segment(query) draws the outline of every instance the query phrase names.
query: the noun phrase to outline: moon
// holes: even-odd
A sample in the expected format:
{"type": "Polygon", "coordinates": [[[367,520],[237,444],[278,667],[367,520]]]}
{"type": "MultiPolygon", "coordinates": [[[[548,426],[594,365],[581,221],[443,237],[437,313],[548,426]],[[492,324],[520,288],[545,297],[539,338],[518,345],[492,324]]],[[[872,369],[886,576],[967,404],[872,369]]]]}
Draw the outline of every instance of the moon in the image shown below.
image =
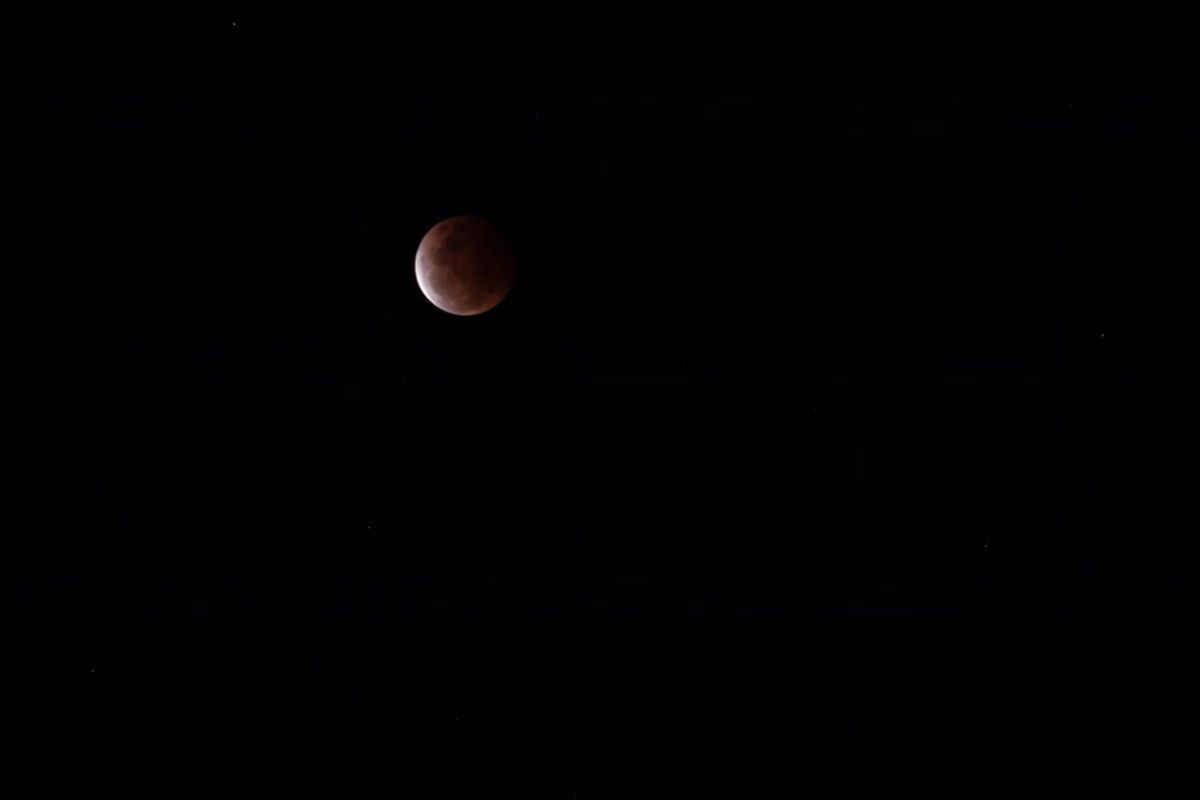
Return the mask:
{"type": "Polygon", "coordinates": [[[508,294],[515,276],[515,258],[507,238],[501,229],[484,219],[468,215],[450,217],[438,223],[422,237],[415,258],[416,278],[423,295],[437,308],[454,315],[469,316],[481,314],[497,306],[508,294]]]}

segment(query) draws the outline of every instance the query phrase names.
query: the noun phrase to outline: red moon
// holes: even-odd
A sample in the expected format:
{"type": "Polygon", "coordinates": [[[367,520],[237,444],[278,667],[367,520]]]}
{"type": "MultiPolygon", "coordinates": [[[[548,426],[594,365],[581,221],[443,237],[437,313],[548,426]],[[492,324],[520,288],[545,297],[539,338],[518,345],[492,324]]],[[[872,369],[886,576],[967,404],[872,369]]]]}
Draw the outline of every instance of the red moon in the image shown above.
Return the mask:
{"type": "Polygon", "coordinates": [[[424,296],[438,308],[452,314],[466,316],[481,314],[493,308],[503,300],[510,290],[515,275],[515,259],[510,244],[502,231],[490,222],[475,216],[464,215],[444,219],[428,231],[419,244],[415,261],[417,282],[424,296]]]}

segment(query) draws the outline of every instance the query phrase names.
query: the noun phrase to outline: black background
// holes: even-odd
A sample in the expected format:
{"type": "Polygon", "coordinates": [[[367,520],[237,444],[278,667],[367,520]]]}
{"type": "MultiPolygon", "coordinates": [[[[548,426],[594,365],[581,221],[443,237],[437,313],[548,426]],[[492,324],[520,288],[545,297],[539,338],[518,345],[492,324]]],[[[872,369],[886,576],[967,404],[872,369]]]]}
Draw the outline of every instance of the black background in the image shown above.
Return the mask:
{"type": "Polygon", "coordinates": [[[113,14],[4,22],[4,390],[9,399],[8,645],[22,759],[45,758],[44,778],[83,778],[82,797],[136,781],[156,796],[738,797],[805,787],[821,796],[1027,796],[1031,788],[1167,784],[1182,740],[1155,738],[1156,763],[1134,760],[1126,735],[1163,733],[1182,694],[1187,609],[1182,511],[1193,426],[1185,380],[1192,367],[1196,112],[1184,29],[1097,3],[1051,18],[867,10],[755,17],[749,9],[632,16],[586,9],[535,14],[513,11],[113,14]],[[508,230],[521,263],[513,292],[497,310],[473,319],[441,314],[419,295],[411,267],[419,237],[438,220],[461,212],[485,215],[508,230]]]}

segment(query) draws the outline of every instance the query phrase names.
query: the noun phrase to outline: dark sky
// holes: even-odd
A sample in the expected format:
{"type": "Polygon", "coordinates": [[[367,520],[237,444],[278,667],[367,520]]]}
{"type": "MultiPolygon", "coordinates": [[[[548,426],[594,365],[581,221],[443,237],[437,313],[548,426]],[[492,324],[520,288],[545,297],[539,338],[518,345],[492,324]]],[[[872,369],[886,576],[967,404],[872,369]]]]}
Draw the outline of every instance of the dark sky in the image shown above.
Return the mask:
{"type": "Polygon", "coordinates": [[[1002,797],[1167,776],[1134,768],[1121,741],[1184,682],[1168,668],[1146,685],[1132,679],[1143,659],[1173,664],[1187,600],[1180,511],[1194,417],[1185,379],[1193,367],[1197,103],[1185,78],[1194,58],[1179,27],[1096,4],[1058,17],[993,18],[860,9],[756,18],[730,9],[654,18],[575,9],[550,16],[512,11],[253,13],[227,10],[9,20],[3,31],[2,218],[7,487],[15,514],[4,549],[15,692],[30,707],[24,748],[88,782],[87,797],[136,777],[157,797],[748,797],[794,785],[822,796],[1002,797]],[[417,242],[434,222],[469,212],[505,228],[519,259],[517,283],[501,307],[473,319],[441,314],[419,294],[412,271],[417,242]]]}

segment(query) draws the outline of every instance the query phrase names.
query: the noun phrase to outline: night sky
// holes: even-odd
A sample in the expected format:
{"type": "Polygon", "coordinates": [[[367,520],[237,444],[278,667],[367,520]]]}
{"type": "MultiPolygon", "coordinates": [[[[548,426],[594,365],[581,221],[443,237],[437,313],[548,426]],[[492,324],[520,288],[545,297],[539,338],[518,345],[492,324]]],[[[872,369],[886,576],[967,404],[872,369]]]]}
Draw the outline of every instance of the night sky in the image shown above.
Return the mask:
{"type": "Polygon", "coordinates": [[[91,797],[138,784],[157,797],[660,798],[810,796],[1028,797],[1126,780],[1157,797],[1184,745],[1161,720],[1182,696],[1191,598],[1183,500],[1194,479],[1195,260],[1198,110],[1186,28],[1095,5],[1059,16],[930,15],[862,9],[753,18],[748,9],[633,16],[583,7],[535,15],[510,9],[256,14],[214,6],[176,15],[100,14],[2,23],[0,157],[5,438],[4,661],[20,745],[8,754],[82,787],[48,794],[91,797]],[[515,286],[499,308],[475,318],[443,314],[419,293],[412,266],[418,241],[435,222],[455,214],[480,214],[508,232],[519,264],[515,286]],[[1133,760],[1129,734],[1154,739],[1156,768],[1133,760]]]}

